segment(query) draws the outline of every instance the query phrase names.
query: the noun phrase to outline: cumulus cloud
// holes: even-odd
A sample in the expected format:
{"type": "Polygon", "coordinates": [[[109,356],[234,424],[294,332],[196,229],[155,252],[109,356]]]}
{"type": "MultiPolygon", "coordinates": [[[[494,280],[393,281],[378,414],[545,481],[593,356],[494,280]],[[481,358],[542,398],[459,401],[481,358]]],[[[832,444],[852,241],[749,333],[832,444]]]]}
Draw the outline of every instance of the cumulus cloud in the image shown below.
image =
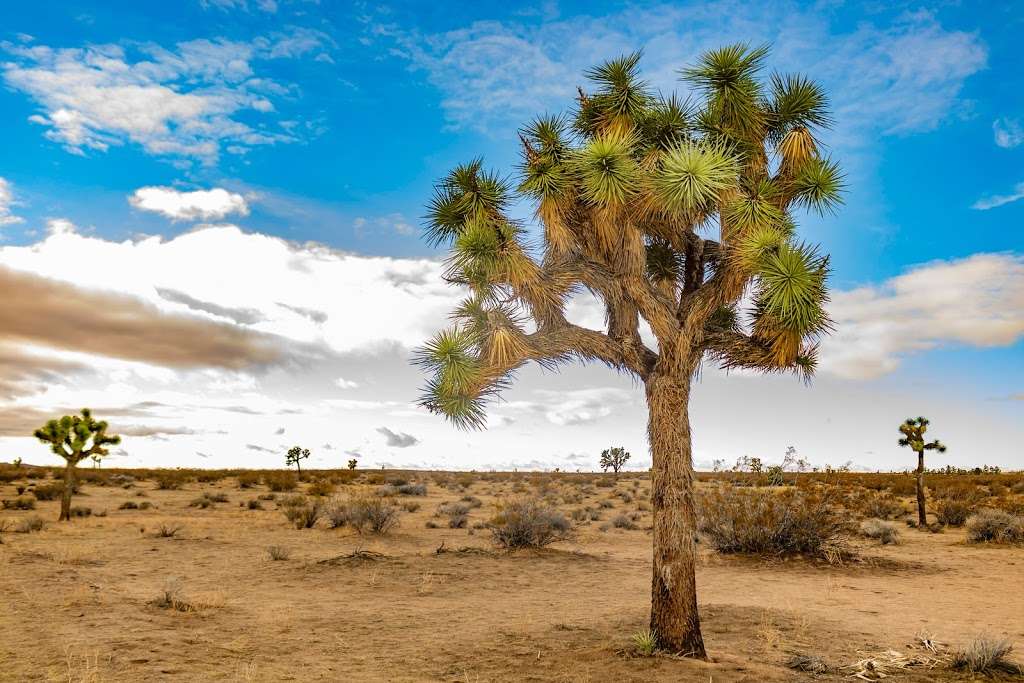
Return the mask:
{"type": "Polygon", "coordinates": [[[395,432],[381,425],[376,431],[385,437],[387,446],[398,448],[407,448],[415,445],[419,443],[419,439],[409,434],[402,432],[395,432]]]}
{"type": "Polygon", "coordinates": [[[1016,147],[1024,142],[1024,129],[1018,119],[1001,118],[993,122],[993,129],[995,142],[999,147],[1006,148],[1012,148],[1016,147]]]}
{"type": "Polygon", "coordinates": [[[23,222],[22,218],[13,214],[12,209],[15,202],[13,193],[10,182],[4,178],[0,176],[0,226],[14,224],[23,222]]]}
{"type": "Polygon", "coordinates": [[[679,80],[678,67],[693,62],[701,51],[732,42],[771,43],[774,51],[772,66],[781,69],[811,70],[814,78],[823,80],[834,95],[840,126],[895,134],[932,129],[955,110],[964,80],[986,66],[987,51],[977,34],[946,29],[928,12],[908,13],[885,27],[864,23],[851,32],[836,32],[819,10],[790,5],[782,12],[777,4],[744,4],[722,1],[685,6],[666,4],[649,7],[633,7],[608,14],[539,22],[529,17],[506,21],[481,21],[443,33],[431,34],[385,21],[370,22],[369,38],[386,42],[443,93],[442,106],[450,126],[506,130],[542,112],[568,107],[585,70],[601,57],[644,48],[643,70],[652,85],[666,93],[686,88],[679,80]]]}
{"type": "Polygon", "coordinates": [[[978,210],[988,210],[1012,203],[1024,198],[1024,182],[1017,184],[1010,193],[1001,195],[994,195],[980,199],[973,204],[972,208],[978,210]]]}
{"type": "Polygon", "coordinates": [[[352,389],[357,388],[360,386],[357,382],[345,379],[344,377],[340,377],[336,379],[335,383],[339,388],[344,389],[352,389]]]}
{"type": "Polygon", "coordinates": [[[829,309],[838,330],[822,344],[822,370],[844,377],[855,378],[875,377],[894,371],[905,355],[942,346],[958,344],[980,347],[1009,346],[1024,337],[1024,257],[1012,254],[978,254],[968,258],[924,264],[879,285],[835,293],[829,309]]]}
{"type": "Polygon", "coordinates": [[[289,92],[289,87],[256,75],[253,64],[258,61],[299,56],[324,44],[325,39],[303,28],[248,42],[201,39],[180,43],[169,49],[149,43],[127,47],[111,44],[74,48],[55,48],[41,45],[0,43],[11,59],[0,66],[7,86],[32,96],[41,109],[28,120],[45,128],[45,136],[78,155],[90,150],[104,152],[112,146],[135,143],[152,155],[194,158],[212,163],[224,147],[241,154],[255,146],[293,141],[298,138],[282,127],[275,129],[246,122],[254,117],[271,115],[275,110],[274,100],[289,92]]]}
{"type": "Polygon", "coordinates": [[[138,209],[158,213],[167,217],[174,221],[181,220],[220,220],[233,213],[244,216],[249,214],[249,206],[245,196],[220,188],[183,192],[170,187],[150,186],[137,189],[129,198],[129,204],[138,209]]]}
{"type": "Polygon", "coordinates": [[[634,395],[622,389],[611,387],[600,387],[563,391],[535,390],[532,395],[534,400],[513,401],[501,405],[508,410],[532,412],[542,414],[549,423],[564,426],[592,424],[611,415],[618,409],[633,404],[634,395]]]}

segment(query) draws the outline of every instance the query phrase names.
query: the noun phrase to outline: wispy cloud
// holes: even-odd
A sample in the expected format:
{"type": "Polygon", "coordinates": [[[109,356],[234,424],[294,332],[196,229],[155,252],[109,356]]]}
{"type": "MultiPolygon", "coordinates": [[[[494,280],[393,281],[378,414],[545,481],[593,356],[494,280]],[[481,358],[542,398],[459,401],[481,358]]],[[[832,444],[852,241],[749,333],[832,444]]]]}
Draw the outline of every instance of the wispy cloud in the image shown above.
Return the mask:
{"type": "Polygon", "coordinates": [[[993,122],[993,129],[995,142],[999,147],[1006,148],[1013,148],[1024,143],[1024,128],[1018,119],[1001,118],[993,122]]]}
{"type": "Polygon", "coordinates": [[[0,176],[0,226],[9,225],[23,222],[22,218],[13,214],[12,208],[15,203],[14,194],[10,182],[4,178],[0,176]]]}
{"type": "Polygon", "coordinates": [[[87,150],[102,151],[128,142],[140,145],[148,153],[159,156],[200,159],[208,163],[215,161],[223,148],[242,154],[254,146],[296,141],[295,135],[284,128],[246,122],[258,116],[271,117],[275,110],[274,100],[290,92],[290,87],[255,74],[255,61],[296,57],[322,48],[329,41],[323,34],[307,29],[295,29],[248,42],[202,39],[179,43],[170,49],[154,44],[126,46],[111,44],[74,48],[53,48],[44,45],[0,43],[12,59],[1,66],[6,84],[31,96],[41,108],[29,120],[46,128],[46,137],[63,145],[70,152],[83,155],[87,150]]]}
{"type": "Polygon", "coordinates": [[[563,20],[539,22],[528,18],[506,21],[482,21],[448,32],[431,34],[385,21],[368,22],[369,39],[384,41],[442,92],[445,115],[450,126],[504,131],[542,112],[569,107],[584,70],[600,60],[644,48],[643,71],[653,86],[665,92],[683,89],[677,69],[691,62],[704,50],[731,42],[770,43],[775,48],[771,66],[784,70],[802,70],[823,81],[834,95],[839,124],[854,129],[899,134],[932,129],[956,110],[964,79],[986,66],[987,51],[977,34],[945,29],[929,12],[908,13],[886,25],[863,24],[851,32],[836,32],[819,11],[806,10],[794,4],[741,4],[728,0],[685,7],[674,5],[627,9],[606,16],[579,16],[563,20]]]}
{"type": "Polygon", "coordinates": [[[1024,182],[1016,184],[1010,194],[1000,195],[994,195],[982,198],[975,202],[971,208],[978,210],[988,210],[1012,203],[1024,198],[1024,182]]]}

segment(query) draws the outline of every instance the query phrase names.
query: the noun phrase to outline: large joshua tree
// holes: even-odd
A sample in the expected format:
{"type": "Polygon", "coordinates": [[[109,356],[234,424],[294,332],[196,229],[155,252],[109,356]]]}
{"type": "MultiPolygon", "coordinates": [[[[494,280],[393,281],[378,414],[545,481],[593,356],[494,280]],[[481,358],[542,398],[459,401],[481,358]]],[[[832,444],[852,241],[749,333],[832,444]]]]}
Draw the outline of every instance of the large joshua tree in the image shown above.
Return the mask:
{"type": "Polygon", "coordinates": [[[87,458],[100,458],[108,454],[107,446],[119,444],[121,440],[120,436],[106,434],[109,427],[107,421],[98,421],[93,418],[90,410],[86,408],[81,410],[81,415],[67,415],[57,419],[50,420],[41,428],[34,432],[34,436],[50,446],[52,452],[62,457],[66,461],[59,521],[69,521],[71,517],[71,503],[75,480],[75,469],[79,462],[87,458]]]}
{"type": "Polygon", "coordinates": [[[902,435],[898,442],[900,446],[910,448],[918,455],[918,464],[916,472],[916,493],[919,521],[919,526],[923,527],[927,525],[925,492],[924,487],[924,451],[929,450],[936,450],[940,453],[946,452],[946,446],[936,439],[926,443],[924,435],[931,421],[924,417],[916,418],[909,418],[900,425],[899,430],[902,435]]]}
{"type": "Polygon", "coordinates": [[[639,53],[601,64],[586,74],[597,88],[580,94],[572,115],[540,117],[521,131],[522,161],[518,186],[483,168],[480,160],[455,168],[437,185],[425,232],[429,243],[452,246],[445,278],[469,292],[453,315],[453,324],[426,344],[416,359],[431,372],[421,404],[463,427],[484,427],[486,402],[508,385],[514,372],[530,360],[549,367],[573,360],[600,362],[636,378],[644,384],[649,412],[648,433],[652,453],[653,559],[651,626],[662,649],[705,658],[695,591],[696,520],[688,406],[692,379],[706,356],[726,368],[746,368],[770,372],[791,371],[808,378],[815,368],[816,338],[829,328],[825,310],[827,258],[797,240],[792,209],[832,210],[839,202],[841,176],[837,165],[823,156],[814,134],[829,123],[824,91],[803,76],[760,77],[768,49],[736,45],[705,53],[696,65],[681,72],[698,94],[695,102],[657,96],[638,76],[639,53]],[[606,326],[602,332],[584,328],[566,319],[566,299],[584,289],[604,302],[606,326]],[[507,211],[516,193],[534,200],[544,240],[537,250],[527,247],[524,228],[507,211]],[[654,342],[646,343],[641,323],[648,325],[654,342]]]}

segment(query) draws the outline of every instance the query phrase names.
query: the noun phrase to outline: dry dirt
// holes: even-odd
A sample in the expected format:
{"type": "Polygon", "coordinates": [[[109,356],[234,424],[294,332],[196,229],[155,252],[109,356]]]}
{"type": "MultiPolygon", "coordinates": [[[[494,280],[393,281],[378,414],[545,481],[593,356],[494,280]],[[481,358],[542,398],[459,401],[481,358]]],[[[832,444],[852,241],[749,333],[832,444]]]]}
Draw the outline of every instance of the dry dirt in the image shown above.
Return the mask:
{"type": "MultiPolygon", "coordinates": [[[[636,530],[600,530],[600,521],[579,528],[574,539],[539,552],[494,553],[486,530],[426,528],[438,504],[464,495],[431,484],[417,511],[404,514],[400,526],[385,537],[359,536],[349,528],[294,530],[270,501],[259,511],[238,506],[267,489],[239,490],[231,479],[214,484],[186,484],[183,490],[161,491],[147,480],[130,489],[88,486],[74,502],[109,514],[57,524],[57,502],[42,502],[34,512],[1,511],[0,519],[14,523],[36,513],[49,522],[39,533],[3,533],[0,548],[0,680],[22,681],[730,681],[848,680],[849,671],[816,676],[788,670],[783,663],[791,651],[811,652],[836,667],[856,662],[864,653],[890,649],[912,654],[916,636],[925,631],[941,642],[959,644],[981,633],[1004,636],[1024,646],[1024,548],[966,546],[961,531],[934,534],[905,529],[901,546],[861,545],[861,552],[876,561],[842,566],[726,558],[705,550],[697,579],[710,662],[632,656],[632,634],[645,627],[649,597],[650,541],[648,512],[636,530]],[[184,612],[150,604],[171,581],[192,608],[184,612]],[[226,492],[230,501],[205,510],[187,506],[201,491],[226,492]],[[358,549],[380,553],[383,558],[323,563],[358,549]],[[272,562],[265,549],[274,544],[289,549],[290,559],[272,562]],[[117,510],[127,500],[152,502],[155,510],[117,510]],[[183,528],[172,539],[155,536],[161,523],[183,528]],[[443,542],[448,549],[472,548],[487,552],[434,552],[443,542]]],[[[478,481],[468,489],[485,503],[471,514],[470,523],[487,520],[494,497],[511,493],[511,484],[478,481]]],[[[887,680],[922,681],[956,679],[940,670],[908,670],[887,680]]],[[[617,500],[603,518],[638,506],[617,500]]],[[[609,490],[598,488],[584,504],[607,499],[609,490]]],[[[14,497],[14,486],[0,486],[0,497],[14,497]]]]}

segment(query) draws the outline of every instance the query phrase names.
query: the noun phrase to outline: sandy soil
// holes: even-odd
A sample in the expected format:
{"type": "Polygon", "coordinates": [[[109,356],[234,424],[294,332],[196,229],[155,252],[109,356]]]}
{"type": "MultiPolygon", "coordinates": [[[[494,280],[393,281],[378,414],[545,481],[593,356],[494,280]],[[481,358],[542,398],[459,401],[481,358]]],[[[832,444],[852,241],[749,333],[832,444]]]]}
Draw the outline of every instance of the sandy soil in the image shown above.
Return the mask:
{"type": "MultiPolygon", "coordinates": [[[[270,501],[262,511],[238,507],[266,489],[239,490],[231,479],[215,484],[187,484],[184,490],[158,492],[150,481],[129,489],[89,486],[74,502],[109,514],[57,525],[57,502],[42,502],[34,512],[3,510],[0,519],[14,522],[36,513],[50,522],[41,533],[3,533],[0,560],[0,681],[710,681],[841,680],[843,673],[814,676],[790,671],[782,663],[795,650],[816,654],[835,667],[858,661],[861,651],[909,650],[917,634],[928,631],[937,640],[957,645],[981,633],[1004,636],[1024,646],[1024,548],[968,546],[959,530],[936,534],[905,530],[899,547],[863,545],[860,552],[879,561],[830,568],[801,561],[771,562],[704,554],[698,577],[705,637],[713,662],[632,657],[631,635],[646,626],[649,595],[650,547],[649,512],[636,530],[600,530],[600,522],[580,527],[574,539],[537,552],[493,553],[486,530],[426,528],[438,504],[463,495],[432,484],[418,511],[404,514],[401,525],[385,537],[359,536],[349,528],[295,530],[270,501]],[[150,604],[171,580],[195,609],[183,612],[150,604]],[[204,491],[226,492],[231,502],[200,510],[187,504],[204,491]],[[385,554],[377,560],[322,562],[358,549],[385,554]],[[265,549],[274,544],[291,550],[288,560],[272,561],[265,549]],[[155,510],[117,510],[125,500],[152,502],[155,510]],[[155,536],[162,523],[183,527],[172,539],[155,536]],[[444,542],[446,549],[477,548],[488,552],[434,552],[444,542]]],[[[477,482],[468,490],[485,502],[471,514],[471,523],[487,519],[494,496],[510,494],[511,484],[477,482]]],[[[908,670],[896,678],[909,681],[946,680],[951,673],[908,670]]],[[[638,507],[618,500],[605,516],[638,507]]],[[[585,504],[608,498],[608,489],[597,489],[585,504]]],[[[14,497],[14,486],[2,486],[0,497],[14,497]]]]}

